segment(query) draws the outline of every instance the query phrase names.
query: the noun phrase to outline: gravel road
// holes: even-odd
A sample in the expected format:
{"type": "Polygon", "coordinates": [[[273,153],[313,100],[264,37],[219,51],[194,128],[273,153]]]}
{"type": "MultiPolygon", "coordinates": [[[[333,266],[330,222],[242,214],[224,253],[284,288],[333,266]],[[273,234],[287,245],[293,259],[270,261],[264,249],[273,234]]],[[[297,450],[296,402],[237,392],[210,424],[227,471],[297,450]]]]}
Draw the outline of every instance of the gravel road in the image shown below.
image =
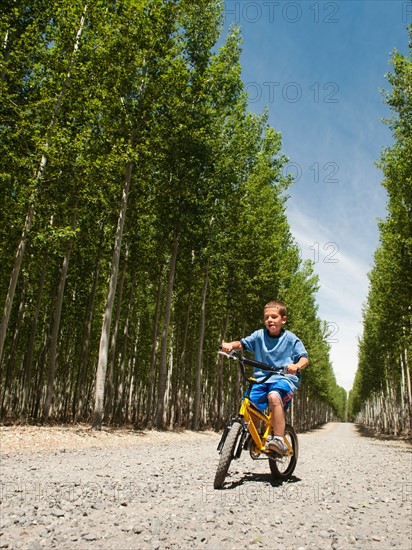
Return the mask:
{"type": "Polygon", "coordinates": [[[299,436],[300,454],[294,477],[284,484],[272,482],[267,461],[253,461],[246,452],[232,465],[222,490],[213,490],[213,480],[218,460],[217,445],[220,435],[212,432],[192,433],[109,431],[96,433],[85,429],[41,428],[1,428],[1,502],[0,548],[51,549],[234,549],[381,549],[412,550],[412,457],[410,444],[402,441],[386,441],[360,436],[353,424],[335,423],[299,436]]]}

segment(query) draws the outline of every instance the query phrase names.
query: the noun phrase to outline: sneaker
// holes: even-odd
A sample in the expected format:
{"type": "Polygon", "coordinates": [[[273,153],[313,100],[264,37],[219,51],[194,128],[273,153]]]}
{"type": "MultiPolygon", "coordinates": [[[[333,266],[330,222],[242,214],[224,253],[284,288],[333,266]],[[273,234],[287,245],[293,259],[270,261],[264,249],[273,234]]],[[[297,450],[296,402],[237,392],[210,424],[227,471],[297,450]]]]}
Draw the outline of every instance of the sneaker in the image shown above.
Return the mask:
{"type": "Polygon", "coordinates": [[[276,452],[276,453],[281,455],[285,455],[288,449],[282,438],[278,436],[273,436],[273,438],[272,439],[268,441],[267,446],[269,450],[276,452]]]}

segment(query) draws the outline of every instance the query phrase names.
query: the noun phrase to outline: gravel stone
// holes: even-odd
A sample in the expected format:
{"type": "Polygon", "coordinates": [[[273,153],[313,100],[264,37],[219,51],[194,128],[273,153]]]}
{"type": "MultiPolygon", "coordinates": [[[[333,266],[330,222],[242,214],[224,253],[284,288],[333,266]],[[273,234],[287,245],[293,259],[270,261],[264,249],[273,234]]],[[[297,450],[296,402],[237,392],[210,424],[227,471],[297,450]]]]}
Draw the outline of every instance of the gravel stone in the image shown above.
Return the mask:
{"type": "Polygon", "coordinates": [[[222,490],[213,490],[213,481],[219,456],[215,449],[221,435],[213,432],[136,432],[124,429],[95,432],[85,428],[1,427],[1,521],[0,548],[18,549],[139,550],[222,550],[271,548],[278,547],[287,550],[367,550],[392,548],[407,550],[412,549],[412,454],[409,442],[373,439],[360,436],[353,424],[331,423],[320,429],[299,435],[299,459],[293,478],[287,482],[272,481],[267,460],[253,461],[245,451],[239,461],[232,463],[222,490]]]}

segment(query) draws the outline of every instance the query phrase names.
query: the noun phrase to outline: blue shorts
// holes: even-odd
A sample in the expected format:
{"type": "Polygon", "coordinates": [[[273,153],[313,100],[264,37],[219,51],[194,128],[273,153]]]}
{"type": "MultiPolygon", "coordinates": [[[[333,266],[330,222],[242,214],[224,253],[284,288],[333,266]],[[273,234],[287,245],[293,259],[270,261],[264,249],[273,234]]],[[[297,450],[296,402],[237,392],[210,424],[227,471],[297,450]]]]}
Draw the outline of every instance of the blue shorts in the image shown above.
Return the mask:
{"type": "Polygon", "coordinates": [[[297,390],[296,386],[294,390],[287,381],[283,379],[284,380],[278,380],[272,383],[268,383],[256,384],[252,387],[249,398],[260,411],[264,411],[268,406],[268,393],[274,392],[278,393],[282,401],[284,409],[285,411],[291,405],[291,401],[297,390]]]}

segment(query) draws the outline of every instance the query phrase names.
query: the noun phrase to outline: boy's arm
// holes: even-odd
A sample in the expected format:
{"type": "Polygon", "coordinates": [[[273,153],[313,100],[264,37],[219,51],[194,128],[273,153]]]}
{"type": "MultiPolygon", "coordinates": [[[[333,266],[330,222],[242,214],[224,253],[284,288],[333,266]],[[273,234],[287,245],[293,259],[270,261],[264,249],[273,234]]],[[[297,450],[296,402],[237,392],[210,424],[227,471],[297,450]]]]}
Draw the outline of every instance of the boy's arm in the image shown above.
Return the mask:
{"type": "Polygon", "coordinates": [[[287,369],[288,374],[296,374],[300,371],[308,366],[309,362],[308,358],[306,357],[301,357],[297,363],[288,365],[288,371],[287,369]]]}
{"type": "Polygon", "coordinates": [[[221,346],[222,350],[223,351],[228,353],[232,351],[233,350],[242,350],[243,348],[242,343],[239,341],[234,341],[230,342],[222,342],[221,346]]]}

